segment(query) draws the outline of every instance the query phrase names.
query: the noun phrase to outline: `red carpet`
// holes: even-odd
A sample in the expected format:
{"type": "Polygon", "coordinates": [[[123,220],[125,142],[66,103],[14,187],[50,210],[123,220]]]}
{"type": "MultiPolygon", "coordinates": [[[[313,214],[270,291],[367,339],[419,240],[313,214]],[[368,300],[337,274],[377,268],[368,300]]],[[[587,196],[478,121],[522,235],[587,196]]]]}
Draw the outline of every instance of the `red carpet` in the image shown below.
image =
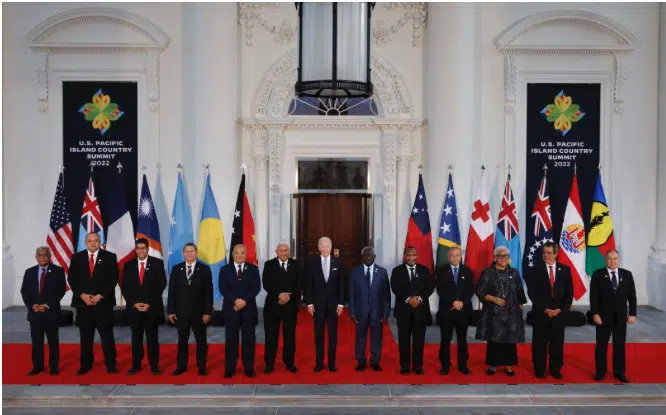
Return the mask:
{"type": "MultiPolygon", "coordinates": [[[[208,376],[199,377],[196,372],[194,345],[190,345],[190,363],[188,372],[180,376],[172,376],[171,372],[175,369],[177,345],[173,344],[161,344],[161,359],[160,364],[163,374],[159,376],[151,376],[146,359],[140,373],[133,376],[124,375],[131,365],[131,346],[127,344],[117,344],[119,374],[108,375],[103,364],[101,345],[95,344],[96,363],[93,370],[84,376],[75,376],[79,366],[79,344],[61,344],[61,375],[51,377],[46,371],[30,378],[26,374],[31,368],[31,346],[27,344],[3,344],[3,384],[282,384],[458,384],[593,383],[594,372],[594,343],[565,344],[565,355],[564,380],[556,382],[552,377],[541,381],[533,376],[530,344],[518,344],[519,361],[515,377],[508,377],[500,370],[495,376],[487,376],[484,370],[485,344],[469,344],[471,376],[465,376],[457,372],[455,362],[449,375],[439,376],[438,344],[427,344],[425,350],[425,375],[419,376],[412,374],[405,376],[399,374],[398,347],[391,334],[388,325],[385,325],[382,364],[384,371],[378,373],[368,369],[363,372],[355,372],[353,323],[344,314],[340,321],[337,363],[338,372],[332,374],[326,370],[314,374],[314,341],[312,319],[304,312],[299,317],[296,362],[299,371],[296,375],[286,371],[280,359],[281,353],[279,349],[274,374],[263,375],[264,344],[257,345],[256,356],[256,378],[246,378],[240,364],[233,379],[224,379],[224,344],[209,344],[208,376]]],[[[632,343],[627,346],[627,375],[633,383],[666,383],[666,343],[632,343]]],[[[169,327],[161,327],[160,331],[175,330],[169,327]]],[[[612,348],[609,344],[609,369],[612,348]]],[[[610,372],[606,382],[613,382],[610,372]]],[[[220,326],[208,330],[225,330],[220,326]]],[[[452,347],[452,356],[455,356],[455,343],[452,347]]],[[[256,330],[264,330],[259,325],[256,330]]]]}

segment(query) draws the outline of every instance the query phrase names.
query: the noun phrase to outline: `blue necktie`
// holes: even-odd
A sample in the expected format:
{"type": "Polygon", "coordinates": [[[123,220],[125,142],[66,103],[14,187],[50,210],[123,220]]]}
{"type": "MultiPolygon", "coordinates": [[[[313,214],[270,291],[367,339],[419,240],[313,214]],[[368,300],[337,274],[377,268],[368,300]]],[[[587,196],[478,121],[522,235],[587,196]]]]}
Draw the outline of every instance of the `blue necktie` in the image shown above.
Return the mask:
{"type": "Polygon", "coordinates": [[[612,276],[612,286],[614,290],[615,291],[616,291],[618,287],[618,283],[616,273],[617,272],[613,271],[611,272],[612,276]]]}
{"type": "Polygon", "coordinates": [[[454,281],[457,287],[458,283],[458,267],[454,267],[453,278],[454,276],[454,281]]]}

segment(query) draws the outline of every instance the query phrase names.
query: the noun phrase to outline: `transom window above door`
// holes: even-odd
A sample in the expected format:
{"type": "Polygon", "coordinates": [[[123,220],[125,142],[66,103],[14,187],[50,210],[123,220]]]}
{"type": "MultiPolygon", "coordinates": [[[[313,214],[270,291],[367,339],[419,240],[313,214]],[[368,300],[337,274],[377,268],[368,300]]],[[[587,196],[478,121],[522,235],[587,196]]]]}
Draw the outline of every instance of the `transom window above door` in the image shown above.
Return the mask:
{"type": "Polygon", "coordinates": [[[363,116],[378,116],[377,104],[372,97],[364,98],[365,97],[349,98],[325,98],[303,97],[294,97],[290,104],[288,114],[291,116],[338,116],[342,115],[363,116]]]}

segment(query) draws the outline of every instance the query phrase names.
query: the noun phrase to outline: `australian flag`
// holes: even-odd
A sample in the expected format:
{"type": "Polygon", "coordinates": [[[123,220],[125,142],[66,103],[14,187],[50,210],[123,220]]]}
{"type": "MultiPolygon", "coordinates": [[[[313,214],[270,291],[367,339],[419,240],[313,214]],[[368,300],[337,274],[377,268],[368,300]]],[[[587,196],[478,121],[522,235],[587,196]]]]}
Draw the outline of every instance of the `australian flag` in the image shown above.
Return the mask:
{"type": "Polygon", "coordinates": [[[516,205],[510,183],[510,175],[508,175],[502,200],[495,235],[495,247],[502,246],[506,246],[510,252],[510,256],[511,266],[518,269],[521,276],[523,276],[520,251],[520,236],[517,211],[516,210],[516,205]]]}
{"type": "Polygon", "coordinates": [[[544,242],[553,242],[553,236],[551,214],[551,209],[546,175],[544,173],[535,201],[533,210],[527,224],[525,249],[523,257],[523,270],[527,271],[534,266],[543,263],[542,258],[542,250],[544,242]]]}
{"type": "Polygon", "coordinates": [[[419,184],[413,207],[410,216],[407,234],[405,242],[405,247],[411,246],[417,248],[418,260],[419,263],[429,268],[431,274],[434,274],[434,265],[432,239],[430,221],[422,175],[423,174],[419,174],[419,184]]]}

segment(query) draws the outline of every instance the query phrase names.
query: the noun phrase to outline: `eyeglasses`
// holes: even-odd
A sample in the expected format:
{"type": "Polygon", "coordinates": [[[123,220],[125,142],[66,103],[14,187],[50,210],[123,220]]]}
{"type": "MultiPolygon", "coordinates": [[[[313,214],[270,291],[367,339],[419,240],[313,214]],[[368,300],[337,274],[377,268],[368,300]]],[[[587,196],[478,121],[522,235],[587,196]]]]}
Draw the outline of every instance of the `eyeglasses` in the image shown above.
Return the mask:
{"type": "Polygon", "coordinates": [[[508,255],[497,255],[495,256],[497,259],[501,259],[505,260],[510,258],[510,256],[508,255]]]}

